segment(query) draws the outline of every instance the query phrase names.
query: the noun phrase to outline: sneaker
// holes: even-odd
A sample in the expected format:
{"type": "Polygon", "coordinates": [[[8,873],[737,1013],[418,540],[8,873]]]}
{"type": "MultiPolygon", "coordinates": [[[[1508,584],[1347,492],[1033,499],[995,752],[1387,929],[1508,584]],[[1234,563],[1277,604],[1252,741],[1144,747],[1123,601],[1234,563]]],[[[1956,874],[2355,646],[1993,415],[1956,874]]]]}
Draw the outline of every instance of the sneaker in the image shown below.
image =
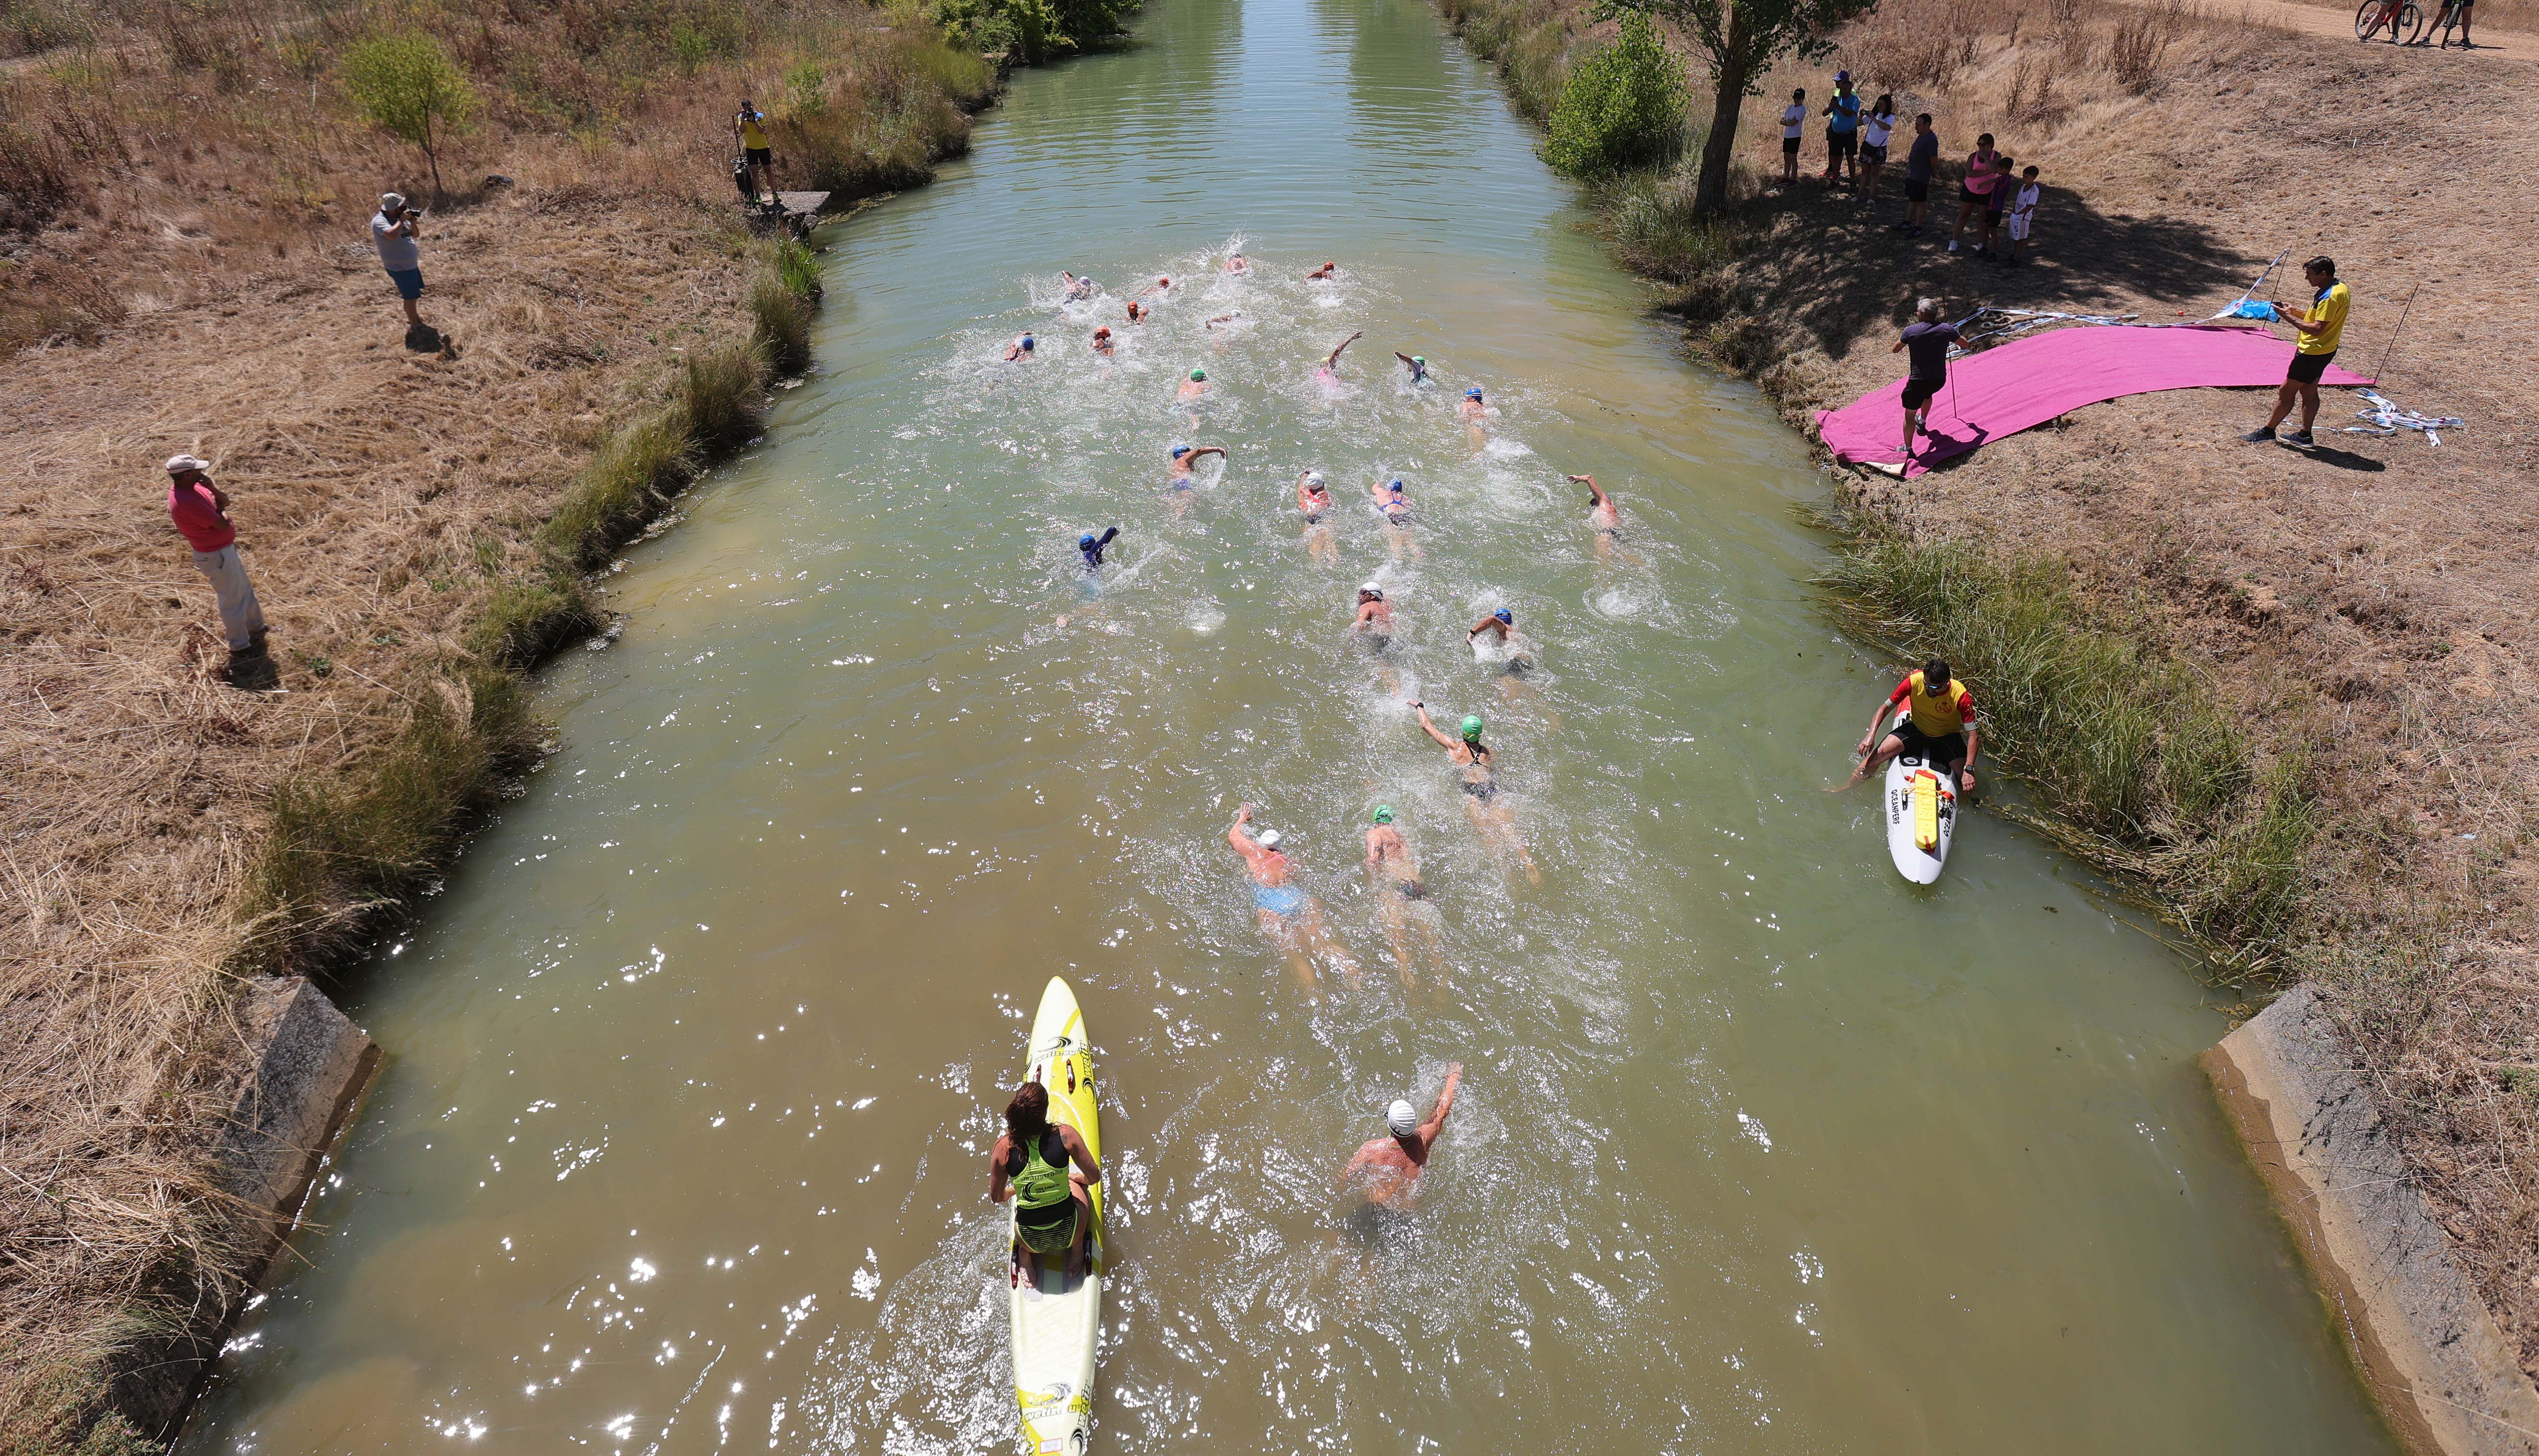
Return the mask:
{"type": "Polygon", "coordinates": [[[1954,253],[1959,251],[1959,244],[1957,239],[1953,238],[1948,245],[1947,252],[1954,253]]]}
{"type": "Polygon", "coordinates": [[[2281,442],[2306,447],[2313,446],[2315,442],[2310,430],[2305,429],[2289,432],[2281,436],[2281,442]]]}
{"type": "Polygon", "coordinates": [[[2271,441],[2277,438],[2276,431],[2270,428],[2262,428],[2245,433],[2239,437],[2243,442],[2256,443],[2271,441]]]}

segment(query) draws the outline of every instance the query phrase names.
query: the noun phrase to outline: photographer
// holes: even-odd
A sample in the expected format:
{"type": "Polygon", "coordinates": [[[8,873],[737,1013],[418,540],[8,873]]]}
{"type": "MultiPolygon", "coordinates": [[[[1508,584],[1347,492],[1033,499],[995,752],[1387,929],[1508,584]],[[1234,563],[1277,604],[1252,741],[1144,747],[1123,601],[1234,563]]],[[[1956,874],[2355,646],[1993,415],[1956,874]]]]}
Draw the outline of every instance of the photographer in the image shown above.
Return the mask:
{"type": "Polygon", "coordinates": [[[772,169],[772,152],[765,128],[767,117],[744,97],[732,121],[735,138],[742,150],[743,163],[750,175],[754,202],[775,203],[778,199],[772,169]]]}
{"type": "Polygon", "coordinates": [[[420,267],[418,222],[422,212],[407,206],[403,195],[392,192],[382,194],[378,213],[371,220],[371,232],[383,268],[393,282],[403,305],[410,337],[423,327],[416,305],[425,289],[420,267]]]}

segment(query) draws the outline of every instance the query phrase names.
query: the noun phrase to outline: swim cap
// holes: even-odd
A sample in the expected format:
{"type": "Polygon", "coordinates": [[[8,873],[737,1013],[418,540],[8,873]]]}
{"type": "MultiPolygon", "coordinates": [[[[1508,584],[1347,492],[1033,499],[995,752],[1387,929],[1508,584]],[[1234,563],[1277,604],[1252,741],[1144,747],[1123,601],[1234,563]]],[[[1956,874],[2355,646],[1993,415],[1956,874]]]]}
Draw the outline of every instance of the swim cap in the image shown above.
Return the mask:
{"type": "Polygon", "coordinates": [[[1078,542],[1079,550],[1090,550],[1098,544],[1097,539],[1092,533],[1086,533],[1079,536],[1078,542]]]}
{"type": "Polygon", "coordinates": [[[1425,367],[1427,362],[1423,356],[1411,356],[1411,364],[1425,367]]]}
{"type": "Polygon", "coordinates": [[[1492,615],[1494,619],[1505,625],[1513,625],[1513,618],[1512,611],[1504,607],[1495,611],[1492,615]]]}
{"type": "Polygon", "coordinates": [[[1391,807],[1380,805],[1373,811],[1373,823],[1377,825],[1388,825],[1394,823],[1395,813],[1391,807]]]}
{"type": "Polygon", "coordinates": [[[1035,342],[1033,336],[1026,334],[1020,339],[1021,347],[1027,351],[1033,349],[1035,342]]]}
{"type": "Polygon", "coordinates": [[[1387,1122],[1390,1129],[1396,1136],[1407,1137],[1415,1134],[1419,1126],[1416,1110],[1408,1100],[1397,1099],[1391,1103],[1387,1113],[1387,1122]]]}
{"type": "Polygon", "coordinates": [[[1305,484],[1311,488],[1320,489],[1326,487],[1326,479],[1320,471],[1308,471],[1305,477],[1305,484]]]}
{"type": "Polygon", "coordinates": [[[1461,724],[1461,734],[1466,741],[1477,741],[1483,731],[1484,723],[1479,714],[1466,715],[1461,724]]]}
{"type": "Polygon", "coordinates": [[[1383,594],[1383,588],[1376,582],[1371,580],[1360,584],[1357,590],[1360,594],[1372,595],[1381,598],[1383,594]]]}
{"type": "Polygon", "coordinates": [[[1182,456],[1191,452],[1192,447],[1187,445],[1176,445],[1171,452],[1172,458],[1178,459],[1182,456]]]}
{"type": "Polygon", "coordinates": [[[1103,337],[1108,337],[1111,332],[1107,326],[1099,326],[1094,332],[1094,336],[1098,338],[1103,337]]]}
{"type": "Polygon", "coordinates": [[[1275,849],[1282,841],[1283,837],[1279,831],[1274,829],[1265,829],[1258,834],[1257,841],[1263,849],[1275,849]]]}
{"type": "Polygon", "coordinates": [[[1203,368],[1195,367],[1190,370],[1189,378],[1194,381],[1203,381],[1206,377],[1203,368]]]}
{"type": "Polygon", "coordinates": [[[1472,387],[1467,390],[1466,394],[1467,398],[1474,399],[1478,399],[1482,398],[1482,390],[1478,387],[1472,387]]]}
{"type": "Polygon", "coordinates": [[[1391,492],[1398,493],[1402,493],[1406,489],[1404,483],[1398,479],[1391,481],[1388,488],[1391,492]]]}

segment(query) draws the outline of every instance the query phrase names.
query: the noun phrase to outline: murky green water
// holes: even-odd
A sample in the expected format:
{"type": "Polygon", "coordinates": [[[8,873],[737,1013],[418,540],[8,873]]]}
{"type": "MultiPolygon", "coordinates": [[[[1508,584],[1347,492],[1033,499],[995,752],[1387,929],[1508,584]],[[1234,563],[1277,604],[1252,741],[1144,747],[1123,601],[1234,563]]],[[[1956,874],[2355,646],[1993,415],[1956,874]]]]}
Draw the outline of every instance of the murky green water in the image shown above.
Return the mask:
{"type": "Polygon", "coordinates": [[[470,853],[429,919],[349,997],[391,1059],[300,1241],[309,1261],[251,1315],[188,1439],[189,1450],[1002,1451],[1013,1427],[984,1152],[1043,980],[1072,977],[1100,1046],[1117,1226],[1098,1433],[1115,1450],[2109,1452],[2386,1450],[2191,1062],[2225,1025],[2175,960],[2100,908],[2049,853],[1978,817],[1935,893],[1910,891],[1889,869],[1870,798],[1820,795],[1887,681],[1871,654],[1830,634],[1802,584],[1821,549],[1790,517],[1820,486],[1751,395],[1679,363],[1478,70],[1414,0],[1155,0],[1134,51],[1024,76],[945,179],[833,230],[820,376],[786,396],[768,445],[712,481],[618,578],[625,638],[552,674],[567,746],[470,853]],[[1336,1226],[1333,1176],[1395,1094],[1428,1097],[1455,1059],[1469,1073],[1413,1225],[1372,1245],[1336,1226]],[[1364,983],[1326,963],[1313,991],[1263,935],[1223,830],[1241,799],[1265,804],[1364,983]],[[1387,684],[1490,719],[1512,822],[1543,871],[1536,888],[1487,837],[1387,684]],[[1432,889],[1398,965],[1357,863],[1367,809],[1393,803],[1432,889]],[[1536,644],[1541,670],[1514,684],[1463,646],[1462,628],[1504,603],[1536,644]],[[1100,277],[1121,357],[1097,362],[1053,287],[1064,267],[1100,277]],[[1352,584],[1375,575],[1401,615],[1384,658],[1346,639],[1352,584]],[[1623,501],[1621,550],[1600,553],[1564,472],[1595,472],[1623,501]],[[1292,510],[1294,479],[1326,469],[1341,505],[1320,554],[1292,510]],[[1185,438],[1229,445],[1191,493],[1166,489],[1165,450],[1185,438]],[[1390,538],[1363,492],[1398,473],[1418,509],[1407,540],[1390,538]],[[1072,563],[1078,528],[1126,527],[1098,592],[1072,563]],[[1118,301],[1159,272],[1180,284],[1140,329],[1118,301]],[[1216,386],[1195,429],[1172,387],[1196,364],[1216,386]],[[1452,419],[1468,381],[1499,412],[1479,438],[1452,419]],[[1405,388],[1393,349],[1434,360],[1445,389],[1405,388]],[[1210,271],[1236,237],[1261,264],[1248,281],[1210,271]],[[995,359],[1025,328],[1049,342],[1030,366],[995,359]],[[1359,327],[1333,385],[1313,363],[1359,327]]]}

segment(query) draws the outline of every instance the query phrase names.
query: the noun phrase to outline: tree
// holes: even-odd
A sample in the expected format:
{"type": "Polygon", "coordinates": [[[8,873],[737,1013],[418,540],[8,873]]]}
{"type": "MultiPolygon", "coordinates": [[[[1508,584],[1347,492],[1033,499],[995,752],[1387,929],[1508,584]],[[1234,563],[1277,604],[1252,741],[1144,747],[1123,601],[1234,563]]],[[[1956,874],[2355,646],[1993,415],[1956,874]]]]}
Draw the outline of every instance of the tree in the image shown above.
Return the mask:
{"type": "Polygon", "coordinates": [[[1729,169],[1743,99],[1759,93],[1759,82],[1783,53],[1816,60],[1831,51],[1833,31],[1875,9],[1878,0],[1612,0],[1614,9],[1638,11],[1668,20],[1695,42],[1708,62],[1716,88],[1713,116],[1703,149],[1693,207],[1697,216],[1716,212],[1725,205],[1729,169]]]}
{"type": "Polygon", "coordinates": [[[1548,122],[1544,157],[1553,167],[1574,176],[1600,178],[1633,167],[1671,161],[1681,147],[1687,99],[1682,63],[1665,43],[1646,14],[1625,14],[1616,40],[1586,59],[1567,77],[1548,122]]]}
{"type": "Polygon", "coordinates": [[[358,43],[347,58],[346,87],[368,119],[391,135],[423,150],[430,166],[436,205],[445,195],[437,156],[451,133],[463,127],[479,106],[477,96],[468,80],[436,38],[418,33],[376,36],[358,43]]]}

